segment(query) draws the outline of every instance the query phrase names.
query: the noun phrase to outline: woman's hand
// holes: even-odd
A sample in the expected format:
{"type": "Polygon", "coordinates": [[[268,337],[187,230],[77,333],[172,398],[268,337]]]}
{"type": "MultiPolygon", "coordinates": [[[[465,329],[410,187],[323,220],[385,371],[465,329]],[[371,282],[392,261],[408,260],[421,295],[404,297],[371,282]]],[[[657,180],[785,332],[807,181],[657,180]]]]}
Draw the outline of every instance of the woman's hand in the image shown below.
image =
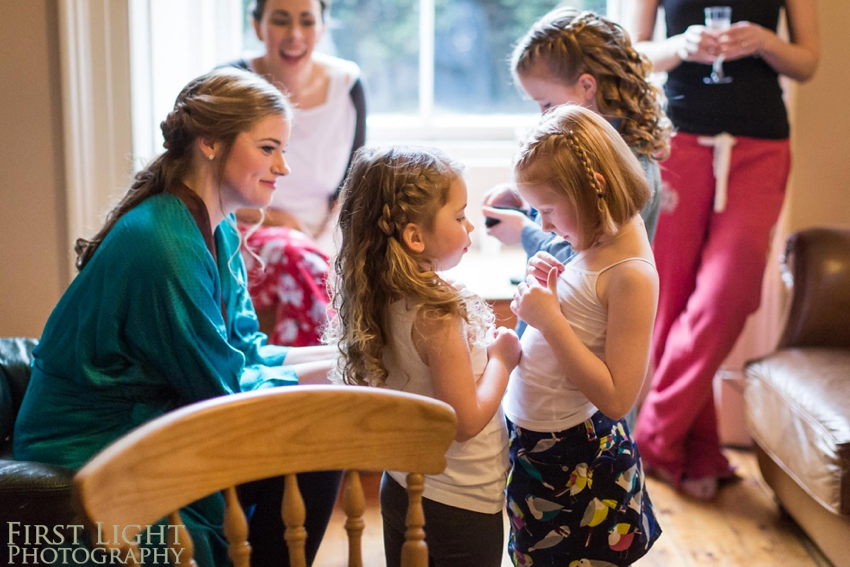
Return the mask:
{"type": "Polygon", "coordinates": [[[495,207],[519,209],[524,209],[526,205],[512,183],[502,183],[493,187],[485,193],[482,204],[488,207],[495,207]]]}
{"type": "Polygon", "coordinates": [[[516,334],[513,330],[502,327],[498,327],[495,332],[495,339],[487,348],[489,358],[498,358],[510,373],[518,364],[522,354],[520,342],[516,334]]]}
{"type": "Polygon", "coordinates": [[[483,206],[482,211],[485,216],[491,218],[498,220],[498,224],[486,228],[487,234],[496,238],[505,245],[512,245],[519,244],[522,239],[522,232],[525,226],[535,224],[532,220],[522,212],[516,210],[496,208],[489,206],[483,206]]]}
{"type": "Polygon", "coordinates": [[[498,220],[498,224],[486,228],[487,234],[496,238],[505,245],[513,245],[521,242],[522,231],[525,225],[533,222],[522,211],[526,210],[527,206],[512,183],[502,183],[495,186],[485,193],[482,205],[482,211],[485,216],[498,220]]]}
{"type": "Polygon", "coordinates": [[[544,328],[555,317],[561,314],[557,293],[558,270],[554,268],[549,271],[545,288],[531,275],[527,276],[526,281],[519,284],[513,300],[510,306],[513,313],[531,326],[539,330],[545,335],[544,328]]]}
{"type": "Polygon", "coordinates": [[[734,24],[721,34],[719,43],[720,53],[726,61],[732,61],[760,53],[765,46],[771,32],[759,25],[745,21],[741,21],[734,24]]]}
{"type": "Polygon", "coordinates": [[[721,54],[720,39],[720,33],[715,30],[711,30],[702,25],[692,25],[687,28],[685,32],[675,38],[678,42],[678,46],[676,52],[682,61],[696,62],[707,64],[712,64],[717,56],[721,54]]]}
{"type": "Polygon", "coordinates": [[[540,251],[529,259],[526,268],[526,275],[534,277],[542,286],[546,286],[551,269],[556,269],[558,275],[564,271],[564,265],[553,256],[545,251],[540,251]]]}

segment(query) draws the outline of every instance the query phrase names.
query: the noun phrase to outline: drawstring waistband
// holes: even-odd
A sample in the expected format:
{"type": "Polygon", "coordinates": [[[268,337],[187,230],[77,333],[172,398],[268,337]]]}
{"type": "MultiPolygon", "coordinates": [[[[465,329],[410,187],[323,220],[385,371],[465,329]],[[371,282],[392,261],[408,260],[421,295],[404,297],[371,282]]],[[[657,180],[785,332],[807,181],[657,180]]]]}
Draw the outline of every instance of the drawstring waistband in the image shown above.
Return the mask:
{"type": "Polygon", "coordinates": [[[716,182],[713,212],[720,213],[725,209],[727,201],[727,190],[732,148],[737,142],[735,137],[725,132],[723,132],[715,136],[701,136],[697,139],[699,144],[705,146],[713,146],[714,150],[713,155],[713,171],[716,182]]]}

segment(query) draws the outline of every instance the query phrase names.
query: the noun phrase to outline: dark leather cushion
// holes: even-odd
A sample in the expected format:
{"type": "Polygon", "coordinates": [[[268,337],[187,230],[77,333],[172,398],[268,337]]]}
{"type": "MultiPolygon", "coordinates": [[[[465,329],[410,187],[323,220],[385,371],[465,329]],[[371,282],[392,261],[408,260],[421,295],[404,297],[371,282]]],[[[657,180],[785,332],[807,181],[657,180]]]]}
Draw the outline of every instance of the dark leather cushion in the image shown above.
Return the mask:
{"type": "Polygon", "coordinates": [[[4,441],[11,435],[16,417],[29,382],[32,351],[39,341],[29,338],[0,338],[0,526],[7,526],[9,521],[19,522],[23,525],[35,525],[56,526],[79,524],[71,495],[74,470],[36,462],[20,462],[11,460],[10,443],[4,441]]]}
{"type": "Polygon", "coordinates": [[[11,435],[13,428],[16,414],[12,398],[11,390],[7,381],[4,377],[0,376],[0,445],[2,445],[4,440],[11,435]]]}
{"type": "Polygon", "coordinates": [[[42,463],[0,460],[0,525],[6,526],[8,521],[17,521],[30,524],[59,525],[73,523],[75,515],[71,494],[74,470],[42,463]]]}
{"type": "Polygon", "coordinates": [[[29,381],[31,370],[32,350],[38,343],[38,339],[28,338],[0,338],[0,441],[5,440],[11,434],[17,412],[21,404],[29,381]]]}

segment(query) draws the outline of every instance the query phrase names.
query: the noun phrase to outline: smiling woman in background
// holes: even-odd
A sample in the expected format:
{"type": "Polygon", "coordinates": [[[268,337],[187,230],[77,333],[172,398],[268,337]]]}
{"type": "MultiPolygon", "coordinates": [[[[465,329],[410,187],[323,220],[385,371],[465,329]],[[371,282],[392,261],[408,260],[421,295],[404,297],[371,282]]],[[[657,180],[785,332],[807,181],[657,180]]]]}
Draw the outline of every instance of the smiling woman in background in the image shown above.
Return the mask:
{"type": "Polygon", "coordinates": [[[365,141],[365,98],[358,67],[355,63],[313,51],[327,29],[328,3],[318,0],[258,0],[251,8],[255,32],[265,46],[265,53],[257,57],[236,61],[229,65],[261,74],[288,96],[294,107],[291,147],[287,149],[287,159],[293,174],[278,180],[278,189],[257,230],[252,227],[262,219],[257,211],[240,211],[238,217],[253,255],[245,254],[251,295],[262,318],[269,310],[275,314],[274,330],[270,332],[270,343],[300,346],[320,344],[321,331],[327,320],[328,295],[325,286],[328,268],[328,253],[333,250],[334,214],[337,197],[353,154],[365,141]]]}

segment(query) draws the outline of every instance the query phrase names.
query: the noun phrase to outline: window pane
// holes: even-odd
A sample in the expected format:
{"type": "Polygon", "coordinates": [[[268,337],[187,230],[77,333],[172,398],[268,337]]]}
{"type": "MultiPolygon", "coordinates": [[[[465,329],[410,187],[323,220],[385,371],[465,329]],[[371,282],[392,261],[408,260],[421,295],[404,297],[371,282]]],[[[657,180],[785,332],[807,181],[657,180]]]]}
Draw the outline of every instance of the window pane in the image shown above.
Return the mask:
{"type": "Polygon", "coordinates": [[[325,38],[331,40],[327,51],[345,59],[357,62],[361,69],[370,113],[395,113],[418,114],[419,64],[419,9],[418,0],[334,0],[331,4],[331,30],[325,38]]]}
{"type": "MultiPolygon", "coordinates": [[[[538,109],[534,103],[523,99],[513,84],[510,73],[509,60],[514,44],[528,29],[533,22],[560,3],[558,0],[436,0],[435,28],[434,112],[440,114],[536,113],[538,109]]],[[[605,14],[606,0],[576,0],[571,5],[605,14]]]]}

